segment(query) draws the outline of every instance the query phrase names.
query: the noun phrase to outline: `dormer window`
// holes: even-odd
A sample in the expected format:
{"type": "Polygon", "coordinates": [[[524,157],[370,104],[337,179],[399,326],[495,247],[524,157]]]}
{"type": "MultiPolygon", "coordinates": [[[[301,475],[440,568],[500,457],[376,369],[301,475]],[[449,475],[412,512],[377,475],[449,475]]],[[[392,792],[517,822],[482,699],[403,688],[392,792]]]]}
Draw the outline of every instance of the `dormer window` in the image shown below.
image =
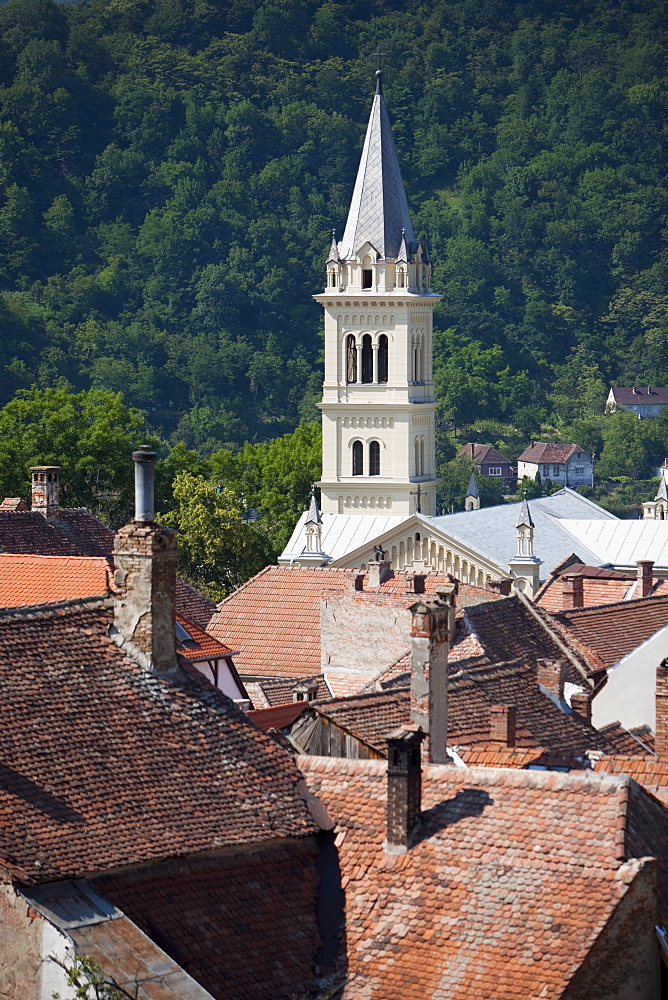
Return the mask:
{"type": "Polygon", "coordinates": [[[372,270],[364,268],[362,272],[362,289],[372,289],[372,270]]]}

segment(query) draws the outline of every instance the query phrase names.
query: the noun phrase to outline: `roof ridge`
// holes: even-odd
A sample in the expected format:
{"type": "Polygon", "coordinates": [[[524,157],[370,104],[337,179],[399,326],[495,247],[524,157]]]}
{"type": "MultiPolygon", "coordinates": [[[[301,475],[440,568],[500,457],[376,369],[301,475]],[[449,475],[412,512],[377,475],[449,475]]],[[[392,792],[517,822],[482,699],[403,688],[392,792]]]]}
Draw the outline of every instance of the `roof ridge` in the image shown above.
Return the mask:
{"type": "Polygon", "coordinates": [[[106,593],[105,595],[95,595],[84,597],[72,598],[51,602],[44,602],[40,604],[19,606],[7,608],[0,608],[0,622],[15,620],[32,617],[43,617],[49,614],[55,614],[62,611],[72,611],[84,607],[90,607],[96,605],[112,607],[111,597],[106,593]]]}
{"type": "Polygon", "coordinates": [[[549,613],[556,618],[563,615],[581,617],[593,612],[612,611],[619,608],[627,609],[637,607],[638,605],[647,606],[658,602],[663,603],[668,602],[668,594],[656,594],[645,597],[629,599],[606,604],[590,606],[580,608],[564,609],[549,613]]]}
{"type": "MultiPolygon", "coordinates": [[[[549,619],[554,617],[540,607],[533,604],[525,595],[518,591],[517,596],[520,602],[539,623],[566,655],[569,660],[590,687],[591,685],[590,678],[580,662],[580,657],[575,650],[570,648],[570,639],[560,634],[560,630],[554,629],[545,616],[549,619]]],[[[590,648],[586,643],[579,642],[587,651],[587,657],[600,662],[600,658],[594,649],[590,648]]],[[[601,669],[604,667],[601,662],[601,669]]]]}

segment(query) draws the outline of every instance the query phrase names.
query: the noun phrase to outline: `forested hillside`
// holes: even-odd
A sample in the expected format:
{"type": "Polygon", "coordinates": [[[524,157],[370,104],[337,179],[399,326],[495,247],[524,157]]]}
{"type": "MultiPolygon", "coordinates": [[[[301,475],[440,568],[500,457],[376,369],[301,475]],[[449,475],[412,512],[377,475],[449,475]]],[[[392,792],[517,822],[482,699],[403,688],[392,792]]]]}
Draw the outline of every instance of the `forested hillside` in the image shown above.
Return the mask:
{"type": "Polygon", "coordinates": [[[321,289],[329,229],[343,227],[372,94],[375,49],[384,51],[387,97],[417,230],[429,239],[442,303],[437,309],[437,388],[446,415],[460,423],[493,416],[531,432],[538,411],[564,422],[597,410],[609,382],[668,384],[668,323],[665,165],[667,5],[649,0],[581,0],[577,2],[474,0],[99,0],[71,6],[41,0],[13,0],[0,9],[0,243],[1,405],[30,385],[123,391],[125,403],[143,410],[155,432],[208,454],[225,445],[272,438],[313,417],[320,382],[321,314],[309,295],[321,289]]]}

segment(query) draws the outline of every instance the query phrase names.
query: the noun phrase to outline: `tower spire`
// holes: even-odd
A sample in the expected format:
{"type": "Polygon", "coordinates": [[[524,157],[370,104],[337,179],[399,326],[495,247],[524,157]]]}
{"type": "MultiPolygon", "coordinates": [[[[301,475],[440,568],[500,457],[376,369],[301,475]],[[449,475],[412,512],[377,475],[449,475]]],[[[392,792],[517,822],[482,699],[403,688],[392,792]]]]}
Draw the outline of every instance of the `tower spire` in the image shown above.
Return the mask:
{"type": "Polygon", "coordinates": [[[376,91],[373,101],[363,149],[345,230],[339,248],[340,257],[344,260],[353,256],[365,242],[370,243],[381,259],[396,259],[400,251],[403,229],[406,243],[414,242],[415,238],[385,100],[382,91],[382,69],[376,70],[376,91]]]}

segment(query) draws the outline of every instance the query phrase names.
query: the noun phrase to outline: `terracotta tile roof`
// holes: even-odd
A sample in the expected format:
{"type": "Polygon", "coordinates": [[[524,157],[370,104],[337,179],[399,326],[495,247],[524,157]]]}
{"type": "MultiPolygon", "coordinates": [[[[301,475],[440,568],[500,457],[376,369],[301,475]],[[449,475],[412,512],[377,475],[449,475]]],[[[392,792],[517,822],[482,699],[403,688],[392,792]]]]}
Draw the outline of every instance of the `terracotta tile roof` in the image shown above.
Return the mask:
{"type": "MultiPolygon", "coordinates": [[[[185,968],[218,1000],[275,1000],[310,996],[318,942],[316,919],[317,873],[313,837],[287,844],[259,845],[252,850],[227,852],[220,855],[177,859],[122,873],[106,875],[94,880],[95,889],[117,906],[185,968]]],[[[258,740],[274,742],[252,726],[258,740]]],[[[243,793],[238,792],[237,809],[244,808],[243,793]]]]}
{"type": "Polygon", "coordinates": [[[233,651],[204,630],[195,622],[177,611],[176,620],[189,635],[191,639],[181,641],[177,635],[176,647],[178,653],[193,661],[205,659],[218,659],[230,657],[233,651]]]}
{"type": "MultiPolygon", "coordinates": [[[[430,767],[423,772],[423,815],[416,842],[406,854],[387,854],[383,848],[386,826],[386,764],[381,761],[299,757],[309,789],[321,799],[334,823],[345,903],[345,936],[348,964],[342,1000],[403,1000],[410,995],[441,1000],[526,1000],[530,997],[561,998],[637,874],[643,879],[643,856],[666,856],[667,811],[627,778],[519,770],[430,767]]],[[[650,903],[640,919],[652,921],[650,903]]]]}
{"type": "Polygon", "coordinates": [[[174,681],[147,675],[106,636],[113,619],[109,600],[96,598],[0,613],[0,773],[0,862],[22,882],[38,882],[219,847],[308,834],[314,828],[295,792],[297,774],[289,757],[187,663],[174,681]]]}
{"type": "Polygon", "coordinates": [[[5,498],[0,504],[0,512],[9,511],[26,511],[29,509],[21,498],[5,498]]]}
{"type": "Polygon", "coordinates": [[[0,607],[10,607],[105,594],[113,572],[109,558],[103,557],[49,556],[0,553],[0,607]]]}
{"type": "Polygon", "coordinates": [[[519,457],[518,461],[533,463],[552,463],[559,464],[564,463],[574,454],[578,452],[583,454],[587,454],[583,448],[576,444],[559,444],[539,442],[534,442],[532,445],[525,449],[519,457]]]}
{"type": "Polygon", "coordinates": [[[612,666],[668,624],[668,596],[649,597],[642,599],[622,602],[597,608],[585,608],[555,613],[553,617],[570,636],[594,649],[606,667],[612,666]]]}
{"type": "Polygon", "coordinates": [[[592,766],[597,773],[619,774],[625,774],[629,776],[662,801],[668,805],[668,758],[649,756],[644,757],[622,756],[606,756],[594,762],[592,766]]]}
{"type": "MultiPolygon", "coordinates": [[[[517,711],[516,742],[519,747],[531,748],[533,756],[544,751],[548,753],[583,757],[580,766],[587,762],[583,755],[589,750],[598,750],[611,754],[619,750],[619,742],[610,734],[603,734],[566,705],[560,707],[538,689],[536,665],[519,660],[507,663],[479,664],[471,671],[451,671],[448,678],[448,745],[460,747],[490,744],[490,707],[497,704],[514,705],[517,711]]],[[[409,688],[405,686],[364,693],[353,697],[332,700],[313,707],[383,755],[386,751],[385,741],[392,730],[409,723],[410,705],[409,688]]],[[[641,752],[640,744],[635,744],[636,751],[641,752]]]]}
{"type": "Polygon", "coordinates": [[[479,465],[486,464],[512,465],[508,459],[492,446],[476,443],[467,443],[458,452],[457,457],[467,457],[475,462],[479,465]]]}
{"type": "Polygon", "coordinates": [[[364,690],[369,682],[369,674],[350,674],[341,672],[329,671],[326,675],[327,682],[334,697],[345,697],[357,694],[364,690]]]}
{"type": "Polygon", "coordinates": [[[247,713],[248,717],[261,729],[265,732],[272,730],[279,730],[291,725],[309,706],[309,701],[298,701],[279,705],[263,709],[251,710],[247,713]]]}
{"type": "Polygon", "coordinates": [[[252,686],[255,690],[260,689],[261,693],[261,700],[266,703],[256,707],[269,707],[293,702],[293,693],[296,686],[303,683],[314,682],[316,686],[316,699],[325,699],[331,697],[331,692],[327,684],[324,674],[317,674],[307,677],[286,679],[280,678],[267,678],[252,686]]]}
{"type": "MultiPolygon", "coordinates": [[[[250,677],[275,677],[296,678],[319,673],[321,668],[320,603],[324,591],[343,592],[351,586],[354,571],[335,568],[311,568],[280,566],[268,566],[222,602],[207,627],[211,633],[240,653],[236,660],[240,675],[250,677]]],[[[368,590],[369,595],[394,595],[400,607],[408,607],[415,599],[410,580],[414,574],[398,571],[378,589],[368,590]]],[[[461,599],[466,600],[478,599],[495,600],[497,595],[460,584],[461,599]]],[[[452,577],[431,573],[424,576],[426,593],[433,593],[436,586],[451,583],[452,577]]],[[[367,681],[368,677],[362,680],[357,690],[367,681]]]]}
{"type": "Polygon", "coordinates": [[[520,595],[514,595],[498,601],[477,605],[464,609],[463,624],[452,650],[450,660],[462,667],[467,663],[474,664],[478,646],[471,649],[465,645],[466,633],[474,635],[489,662],[521,660],[535,664],[539,658],[565,659],[567,663],[567,680],[580,685],[590,674],[602,671],[604,665],[596,653],[586,642],[586,636],[574,635],[572,630],[566,630],[558,620],[520,595]]]}
{"type": "MultiPolygon", "coordinates": [[[[6,513],[0,510],[0,552],[30,555],[108,557],[113,553],[114,532],[84,509],[61,509],[55,517],[45,518],[40,512],[13,510],[6,513]]],[[[177,578],[176,599],[178,610],[205,629],[216,608],[215,603],[197,591],[183,580],[177,578]]],[[[57,598],[41,597],[37,600],[52,600],[57,598]]],[[[101,593],[104,591],[89,591],[88,593],[101,593]]]]}

